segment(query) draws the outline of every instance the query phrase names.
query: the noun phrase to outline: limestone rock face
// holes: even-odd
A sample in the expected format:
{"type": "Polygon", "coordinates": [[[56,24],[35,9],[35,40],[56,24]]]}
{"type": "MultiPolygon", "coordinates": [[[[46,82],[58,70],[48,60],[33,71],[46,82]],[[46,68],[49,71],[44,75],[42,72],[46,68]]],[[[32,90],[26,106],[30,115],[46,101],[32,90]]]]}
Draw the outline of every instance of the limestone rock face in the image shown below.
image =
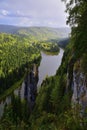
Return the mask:
{"type": "Polygon", "coordinates": [[[72,86],[72,90],[73,94],[72,95],[72,104],[73,106],[77,104],[79,104],[80,108],[80,113],[83,114],[84,114],[87,108],[87,80],[85,75],[82,70],[81,65],[81,61],[77,61],[74,65],[73,70],[73,75],[72,86]]]}

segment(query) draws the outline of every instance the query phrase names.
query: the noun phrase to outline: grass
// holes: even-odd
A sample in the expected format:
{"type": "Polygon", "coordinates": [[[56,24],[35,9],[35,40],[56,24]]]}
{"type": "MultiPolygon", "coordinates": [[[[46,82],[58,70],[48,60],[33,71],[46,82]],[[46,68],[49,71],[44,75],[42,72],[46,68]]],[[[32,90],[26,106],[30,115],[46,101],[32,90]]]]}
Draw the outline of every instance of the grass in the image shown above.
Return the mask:
{"type": "Polygon", "coordinates": [[[22,83],[24,79],[24,75],[20,80],[13,85],[2,94],[0,96],[0,101],[6,97],[7,96],[11,94],[16,88],[20,87],[20,86],[22,83]]]}

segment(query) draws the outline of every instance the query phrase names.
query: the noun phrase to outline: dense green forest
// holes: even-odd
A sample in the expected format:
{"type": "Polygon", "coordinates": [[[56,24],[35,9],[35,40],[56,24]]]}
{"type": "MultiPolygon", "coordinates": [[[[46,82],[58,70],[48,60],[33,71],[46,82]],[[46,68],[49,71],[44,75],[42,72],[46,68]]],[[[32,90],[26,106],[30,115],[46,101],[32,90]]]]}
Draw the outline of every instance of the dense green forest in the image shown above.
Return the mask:
{"type": "Polygon", "coordinates": [[[34,38],[35,39],[31,39],[27,37],[23,37],[18,35],[9,34],[1,33],[0,36],[0,94],[3,94],[4,91],[12,86],[13,84],[21,79],[29,68],[31,68],[31,65],[34,63],[39,64],[40,62],[41,57],[40,50],[52,53],[57,52],[57,53],[59,52],[59,48],[57,44],[56,43],[48,42],[44,41],[40,42],[34,38]]]}
{"type": "MultiPolygon", "coordinates": [[[[14,129],[23,130],[74,130],[86,130],[87,128],[87,105],[84,112],[81,116],[80,114],[81,106],[78,102],[73,108],[72,105],[72,100],[73,91],[72,87],[76,87],[72,85],[74,76],[73,73],[77,74],[79,78],[80,77],[79,73],[82,73],[84,78],[82,79],[85,80],[80,82],[82,83],[86,84],[86,88],[87,86],[87,35],[86,37],[87,31],[87,2],[84,0],[75,0],[77,1],[72,0],[68,1],[69,0],[63,0],[66,4],[66,12],[70,13],[68,18],[67,23],[70,24],[72,30],[71,33],[70,42],[68,46],[66,47],[62,61],[61,65],[57,71],[55,76],[50,77],[45,79],[42,84],[40,90],[36,99],[36,103],[34,108],[31,114],[30,114],[26,101],[21,101],[19,97],[14,97],[16,96],[12,95],[13,102],[8,106],[5,108],[5,112],[0,122],[0,129],[3,130],[10,130],[8,129],[16,130],[14,129]]],[[[5,72],[3,73],[2,69],[0,73],[5,75],[5,72]]],[[[10,72],[14,68],[9,68],[10,72]]],[[[39,56],[39,53],[36,46],[36,49],[39,56]]],[[[22,41],[23,46],[26,45],[22,41]]],[[[43,49],[44,43],[44,42],[43,42],[42,47],[43,49]]],[[[85,93],[84,92],[82,96],[83,98],[85,93]]],[[[27,46],[31,45],[32,44],[27,44],[27,46]]],[[[3,44],[5,46],[2,42],[1,46],[1,48],[3,44]]],[[[78,101],[81,99],[77,99],[78,101]]],[[[14,43],[13,41],[12,46],[14,43]]],[[[48,44],[47,47],[49,48],[48,44]]],[[[33,54],[32,57],[34,57],[33,54]]],[[[23,49],[25,48],[20,48],[23,49]]],[[[7,66],[8,68],[8,63],[7,66]]]]}
{"type": "Polygon", "coordinates": [[[0,34],[0,94],[2,93],[17,81],[22,77],[23,77],[25,72],[28,67],[29,63],[33,63],[35,61],[40,60],[40,52],[37,48],[37,47],[32,45],[30,41],[29,43],[29,39],[23,38],[19,36],[7,34],[0,34]]]}

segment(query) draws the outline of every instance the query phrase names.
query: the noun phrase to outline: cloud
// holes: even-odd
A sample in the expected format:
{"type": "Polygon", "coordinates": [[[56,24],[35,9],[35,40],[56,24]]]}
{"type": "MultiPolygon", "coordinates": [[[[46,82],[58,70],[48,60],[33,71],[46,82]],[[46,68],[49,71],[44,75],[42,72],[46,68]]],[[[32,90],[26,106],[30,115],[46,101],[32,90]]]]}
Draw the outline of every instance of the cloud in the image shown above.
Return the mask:
{"type": "Polygon", "coordinates": [[[20,22],[21,24],[20,23],[21,26],[25,24],[28,26],[29,25],[46,26],[46,25],[49,26],[66,26],[66,14],[64,13],[65,7],[63,3],[62,4],[61,0],[1,0],[0,3],[0,8],[1,10],[3,9],[2,13],[1,11],[0,13],[2,15],[7,18],[5,20],[5,21],[11,18],[13,18],[16,20],[12,22],[14,23],[12,24],[16,24],[15,21],[18,21],[18,25],[20,22]],[[31,21],[33,22],[30,22],[31,21]]]}
{"type": "Polygon", "coordinates": [[[6,16],[10,13],[6,10],[2,9],[0,12],[1,15],[6,16]]]}
{"type": "Polygon", "coordinates": [[[0,15],[8,17],[24,17],[29,18],[33,16],[27,15],[26,15],[18,10],[13,12],[14,11],[10,12],[12,11],[8,11],[3,9],[1,10],[0,11],[0,15]]]}

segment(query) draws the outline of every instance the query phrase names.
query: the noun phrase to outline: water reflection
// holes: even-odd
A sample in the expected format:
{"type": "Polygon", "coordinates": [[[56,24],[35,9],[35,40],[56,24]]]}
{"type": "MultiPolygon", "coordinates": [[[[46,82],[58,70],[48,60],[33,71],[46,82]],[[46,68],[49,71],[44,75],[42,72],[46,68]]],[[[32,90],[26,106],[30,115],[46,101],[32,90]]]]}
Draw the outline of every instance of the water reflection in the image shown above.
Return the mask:
{"type": "Polygon", "coordinates": [[[60,53],[57,55],[48,55],[42,52],[41,51],[42,58],[39,68],[39,79],[37,87],[38,86],[39,87],[44,79],[45,79],[46,76],[51,76],[56,74],[56,71],[59,67],[60,66],[63,54],[64,50],[63,52],[63,49],[60,48],[60,53]]]}

